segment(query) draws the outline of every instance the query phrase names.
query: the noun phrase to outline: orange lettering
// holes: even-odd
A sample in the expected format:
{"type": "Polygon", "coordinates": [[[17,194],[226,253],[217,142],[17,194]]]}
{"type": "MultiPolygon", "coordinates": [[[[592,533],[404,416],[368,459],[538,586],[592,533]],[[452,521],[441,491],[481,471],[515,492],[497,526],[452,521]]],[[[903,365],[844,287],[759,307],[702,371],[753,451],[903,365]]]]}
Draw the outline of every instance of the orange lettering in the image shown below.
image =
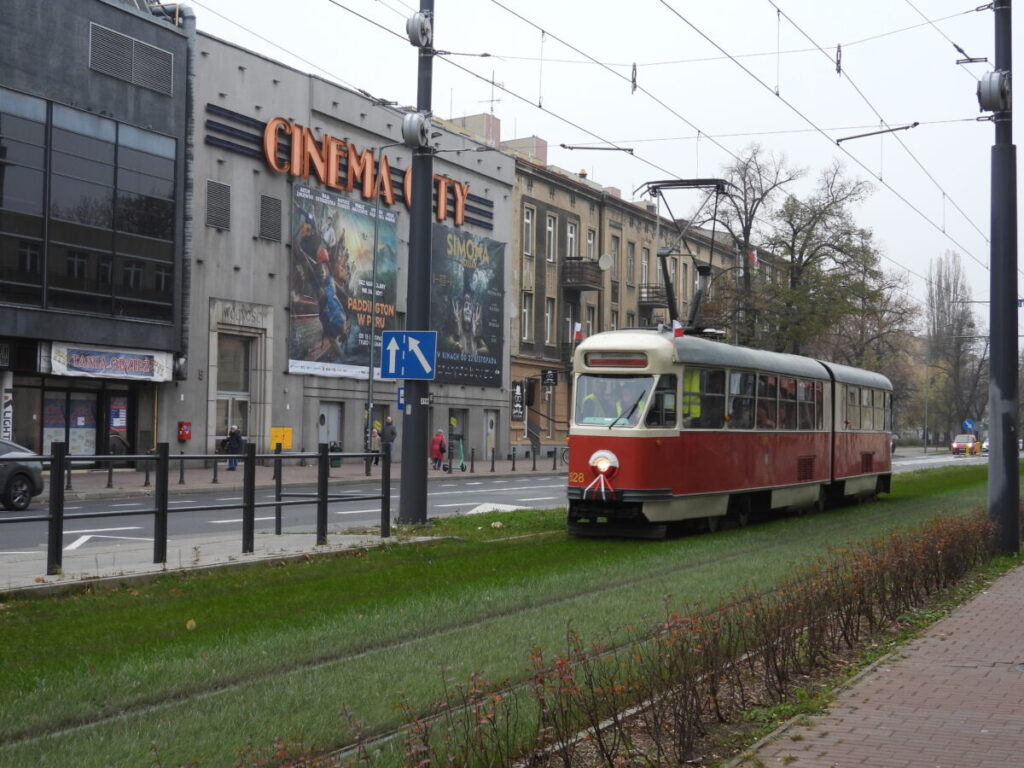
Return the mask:
{"type": "Polygon", "coordinates": [[[339,181],[340,171],[340,163],[342,154],[348,150],[348,144],[329,135],[324,135],[324,142],[327,148],[326,152],[327,156],[327,177],[324,183],[329,187],[340,190],[343,189],[339,181]]]}
{"type": "Polygon", "coordinates": [[[450,180],[446,177],[435,174],[434,178],[437,184],[436,207],[435,215],[437,220],[442,222],[447,218],[448,200],[448,185],[450,180]]]}
{"type": "Polygon", "coordinates": [[[361,193],[364,198],[373,198],[373,180],[374,159],[372,151],[368,149],[359,154],[355,146],[350,144],[348,148],[348,160],[347,189],[351,190],[355,188],[357,179],[361,179],[362,187],[361,193]]]}
{"type": "Polygon", "coordinates": [[[469,185],[454,181],[452,183],[455,201],[454,224],[457,226],[463,226],[465,219],[466,205],[466,201],[468,197],[469,185]]]}
{"type": "Polygon", "coordinates": [[[386,155],[382,155],[378,163],[378,171],[379,177],[380,193],[386,205],[390,206],[394,205],[395,200],[389,163],[386,155]]]}
{"type": "Polygon", "coordinates": [[[288,173],[290,168],[288,162],[282,163],[278,161],[278,133],[283,132],[292,135],[294,126],[287,120],[279,116],[270,120],[266,125],[263,137],[263,149],[266,162],[273,170],[279,173],[288,173]]]}
{"type": "Polygon", "coordinates": [[[302,175],[308,177],[312,169],[320,181],[326,184],[327,175],[327,148],[326,136],[323,148],[319,147],[311,130],[307,127],[303,127],[302,132],[303,154],[302,175]]]}
{"type": "Polygon", "coordinates": [[[403,180],[403,195],[406,208],[411,210],[413,194],[412,193],[412,181],[413,173],[410,167],[405,173],[403,180]]]}

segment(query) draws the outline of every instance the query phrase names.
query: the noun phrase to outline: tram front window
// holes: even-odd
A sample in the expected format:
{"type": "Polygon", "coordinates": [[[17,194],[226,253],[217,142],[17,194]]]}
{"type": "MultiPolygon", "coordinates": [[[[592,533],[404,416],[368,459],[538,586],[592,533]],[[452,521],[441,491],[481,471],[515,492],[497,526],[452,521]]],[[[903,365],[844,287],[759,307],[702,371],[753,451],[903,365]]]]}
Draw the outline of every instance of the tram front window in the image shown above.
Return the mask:
{"type": "Polygon", "coordinates": [[[575,424],[582,425],[627,426],[631,427],[639,424],[647,406],[654,383],[654,376],[603,376],[583,374],[577,377],[575,403],[575,424]]]}

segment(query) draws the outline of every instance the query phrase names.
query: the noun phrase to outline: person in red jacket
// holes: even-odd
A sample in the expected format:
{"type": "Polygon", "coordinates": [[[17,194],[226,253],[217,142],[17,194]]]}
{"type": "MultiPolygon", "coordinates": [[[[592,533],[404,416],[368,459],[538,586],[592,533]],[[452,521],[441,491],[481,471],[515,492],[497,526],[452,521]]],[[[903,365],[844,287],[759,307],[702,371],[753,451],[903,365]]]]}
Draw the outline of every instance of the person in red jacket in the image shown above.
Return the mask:
{"type": "Polygon", "coordinates": [[[441,468],[447,448],[443,430],[439,429],[432,438],[430,452],[434,470],[441,468]]]}

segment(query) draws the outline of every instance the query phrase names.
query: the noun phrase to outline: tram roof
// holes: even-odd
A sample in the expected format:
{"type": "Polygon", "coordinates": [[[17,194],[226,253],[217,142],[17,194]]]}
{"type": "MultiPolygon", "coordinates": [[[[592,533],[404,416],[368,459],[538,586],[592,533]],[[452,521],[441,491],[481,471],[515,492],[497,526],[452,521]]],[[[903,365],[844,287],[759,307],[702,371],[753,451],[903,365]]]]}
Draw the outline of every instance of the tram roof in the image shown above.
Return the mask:
{"type": "Polygon", "coordinates": [[[586,349],[635,350],[660,344],[668,346],[674,341],[676,359],[683,363],[752,369],[820,379],[834,378],[838,382],[889,390],[893,387],[886,377],[878,373],[797,355],[752,349],[696,336],[672,337],[671,332],[652,329],[629,329],[604,332],[588,338],[584,343],[586,349]]]}

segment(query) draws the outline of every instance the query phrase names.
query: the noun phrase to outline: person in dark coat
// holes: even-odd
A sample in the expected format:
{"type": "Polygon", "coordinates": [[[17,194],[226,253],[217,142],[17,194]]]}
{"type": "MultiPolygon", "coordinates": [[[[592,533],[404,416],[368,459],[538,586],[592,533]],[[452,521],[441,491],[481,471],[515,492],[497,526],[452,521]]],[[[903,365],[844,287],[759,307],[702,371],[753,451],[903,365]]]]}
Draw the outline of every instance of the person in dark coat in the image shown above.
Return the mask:
{"type": "Polygon", "coordinates": [[[227,471],[236,471],[238,461],[237,456],[241,453],[243,441],[240,431],[237,425],[232,425],[225,441],[225,452],[229,455],[227,471]]]}
{"type": "Polygon", "coordinates": [[[438,429],[432,439],[431,446],[431,457],[433,464],[433,468],[436,470],[441,468],[444,458],[447,446],[445,440],[443,430],[438,429]]]}

